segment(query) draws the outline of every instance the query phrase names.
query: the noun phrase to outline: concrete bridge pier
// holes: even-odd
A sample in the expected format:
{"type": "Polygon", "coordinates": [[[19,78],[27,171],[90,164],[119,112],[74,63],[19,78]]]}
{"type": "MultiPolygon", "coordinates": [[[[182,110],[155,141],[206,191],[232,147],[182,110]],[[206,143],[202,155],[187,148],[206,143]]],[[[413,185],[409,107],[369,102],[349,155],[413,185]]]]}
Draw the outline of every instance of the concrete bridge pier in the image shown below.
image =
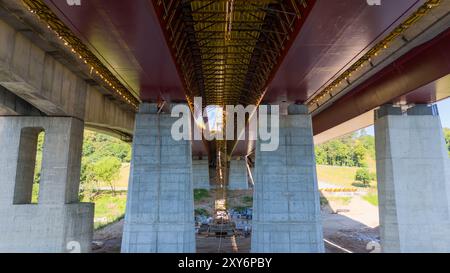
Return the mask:
{"type": "Polygon", "coordinates": [[[418,105],[410,109],[404,114],[400,109],[387,104],[376,111],[375,124],[377,169],[379,200],[381,244],[383,252],[450,252],[450,185],[449,160],[445,144],[442,127],[436,106],[418,105]]]}
{"type": "Polygon", "coordinates": [[[192,161],[193,171],[193,180],[194,188],[197,189],[204,189],[209,190],[211,189],[210,184],[209,167],[209,163],[207,159],[195,159],[192,161]]]}
{"type": "Polygon", "coordinates": [[[0,117],[0,146],[2,151],[0,158],[0,252],[90,252],[92,243],[94,204],[80,203],[78,199],[82,144],[84,123],[80,120],[75,118],[53,117],[28,117],[13,116],[9,117],[0,117]],[[32,204],[32,192],[35,167],[38,136],[40,132],[45,132],[39,194],[39,200],[38,204],[32,204]]]}
{"type": "Polygon", "coordinates": [[[195,235],[193,189],[192,174],[192,159],[191,142],[187,140],[175,141],[171,135],[172,124],[179,118],[172,118],[169,114],[159,113],[156,104],[142,104],[136,118],[130,178],[124,230],[122,245],[122,252],[129,253],[195,253],[195,235]]]}
{"type": "Polygon", "coordinates": [[[230,161],[229,182],[229,189],[232,190],[247,190],[248,188],[248,184],[247,165],[246,161],[242,159],[235,159],[237,160],[232,160],[230,161]]]}
{"type": "MultiPolygon", "coordinates": [[[[254,202],[252,239],[251,252],[256,253],[277,253],[281,252],[292,253],[324,252],[322,225],[320,211],[320,201],[317,181],[311,118],[305,105],[291,105],[289,109],[289,115],[280,117],[279,145],[278,150],[269,152],[261,150],[261,141],[258,141],[256,149],[256,163],[254,179],[254,202]]],[[[270,131],[278,128],[269,128],[270,131]]]]}

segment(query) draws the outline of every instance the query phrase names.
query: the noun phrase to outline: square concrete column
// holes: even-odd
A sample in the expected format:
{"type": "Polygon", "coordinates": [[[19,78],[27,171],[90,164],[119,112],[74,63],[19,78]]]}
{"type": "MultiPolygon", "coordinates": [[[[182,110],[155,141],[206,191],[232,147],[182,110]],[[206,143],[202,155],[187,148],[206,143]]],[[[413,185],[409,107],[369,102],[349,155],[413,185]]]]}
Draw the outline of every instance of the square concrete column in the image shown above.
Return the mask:
{"type": "Polygon", "coordinates": [[[247,190],[248,188],[248,184],[247,165],[245,160],[241,159],[239,160],[231,160],[230,163],[229,180],[229,184],[228,188],[231,190],[247,190]]]}
{"type": "Polygon", "coordinates": [[[407,113],[402,113],[400,109],[387,104],[376,111],[375,126],[377,167],[380,220],[380,227],[382,250],[386,252],[450,252],[450,208],[449,204],[450,190],[450,179],[448,171],[449,161],[444,139],[442,127],[436,106],[419,105],[409,109],[407,113]]]}
{"type": "Polygon", "coordinates": [[[195,253],[195,235],[193,189],[192,174],[192,159],[191,142],[186,140],[176,141],[171,137],[171,126],[178,118],[172,118],[169,114],[157,113],[157,106],[153,104],[143,104],[136,118],[135,131],[133,145],[133,153],[123,238],[122,243],[122,252],[131,253],[195,253]]]}
{"type": "Polygon", "coordinates": [[[210,190],[210,183],[209,168],[209,164],[208,160],[200,159],[195,159],[192,161],[193,171],[193,181],[194,189],[203,189],[210,190]]]}
{"type": "Polygon", "coordinates": [[[94,208],[93,204],[83,204],[78,202],[78,197],[82,146],[84,125],[82,121],[73,118],[51,117],[0,117],[0,146],[2,150],[0,157],[0,219],[0,252],[63,252],[74,251],[88,252],[91,248],[93,232],[93,218],[94,208]],[[34,172],[36,157],[37,140],[39,132],[45,132],[45,137],[38,204],[31,204],[34,172]]]}
{"type": "Polygon", "coordinates": [[[251,249],[253,253],[311,253],[324,252],[322,225],[320,210],[320,201],[317,181],[311,118],[307,111],[306,106],[294,105],[289,107],[289,115],[280,117],[280,123],[279,128],[268,128],[272,130],[279,130],[279,148],[275,151],[261,151],[262,142],[258,141],[256,149],[256,162],[254,178],[254,198],[252,244],[251,249]]]}

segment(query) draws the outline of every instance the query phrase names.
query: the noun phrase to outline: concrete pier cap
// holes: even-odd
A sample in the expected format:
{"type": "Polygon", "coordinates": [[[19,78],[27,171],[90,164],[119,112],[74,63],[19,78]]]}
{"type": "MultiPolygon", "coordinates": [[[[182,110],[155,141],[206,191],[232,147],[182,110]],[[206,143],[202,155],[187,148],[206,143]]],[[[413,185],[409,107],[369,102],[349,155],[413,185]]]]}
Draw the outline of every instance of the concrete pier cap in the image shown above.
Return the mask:
{"type": "Polygon", "coordinates": [[[288,115],[305,115],[309,114],[309,110],[307,105],[301,104],[292,104],[288,106],[288,115]]]}
{"type": "Polygon", "coordinates": [[[417,104],[401,106],[401,105],[386,104],[382,106],[375,110],[375,120],[379,119],[386,116],[400,116],[404,115],[409,116],[439,116],[438,108],[436,104],[417,104]]]}
{"type": "Polygon", "coordinates": [[[159,110],[158,105],[157,103],[142,103],[139,107],[139,113],[146,114],[154,114],[158,113],[159,110]]]}

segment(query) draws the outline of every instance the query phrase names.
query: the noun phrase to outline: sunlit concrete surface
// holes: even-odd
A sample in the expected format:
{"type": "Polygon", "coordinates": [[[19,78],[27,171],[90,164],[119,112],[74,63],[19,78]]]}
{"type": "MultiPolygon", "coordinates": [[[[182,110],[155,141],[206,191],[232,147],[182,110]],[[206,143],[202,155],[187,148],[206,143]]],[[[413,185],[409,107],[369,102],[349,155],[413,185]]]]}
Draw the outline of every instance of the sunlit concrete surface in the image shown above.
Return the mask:
{"type": "Polygon", "coordinates": [[[377,112],[375,127],[380,217],[382,248],[384,252],[448,252],[450,244],[450,178],[448,174],[448,152],[444,140],[442,127],[436,106],[419,105],[409,109],[406,113],[402,113],[400,108],[388,105],[380,108],[377,112]]]}

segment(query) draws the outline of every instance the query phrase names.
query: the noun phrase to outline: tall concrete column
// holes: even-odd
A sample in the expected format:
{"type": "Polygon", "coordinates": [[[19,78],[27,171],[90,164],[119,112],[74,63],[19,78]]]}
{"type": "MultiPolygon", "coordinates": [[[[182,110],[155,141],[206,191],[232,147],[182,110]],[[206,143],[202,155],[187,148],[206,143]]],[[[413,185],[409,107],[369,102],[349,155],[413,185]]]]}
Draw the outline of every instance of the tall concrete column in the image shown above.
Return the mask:
{"type": "Polygon", "coordinates": [[[83,204],[78,202],[82,142],[84,125],[82,121],[72,118],[48,117],[0,117],[0,146],[2,150],[0,158],[0,252],[58,252],[77,251],[86,252],[90,251],[93,233],[93,217],[94,209],[93,204],[83,204]],[[39,204],[32,204],[32,192],[38,134],[41,132],[45,133],[39,195],[39,204]]]}
{"type": "Polygon", "coordinates": [[[157,106],[153,104],[142,104],[136,118],[130,178],[124,230],[122,245],[122,252],[133,253],[195,253],[195,236],[192,167],[191,141],[175,141],[171,135],[171,126],[178,118],[172,118],[169,114],[157,113],[157,106]]]}
{"type": "Polygon", "coordinates": [[[255,253],[283,252],[290,253],[323,252],[324,250],[319,194],[317,181],[311,118],[308,114],[306,106],[292,105],[289,109],[289,115],[280,117],[280,123],[279,128],[268,128],[272,130],[279,130],[279,146],[277,150],[269,152],[261,150],[261,141],[258,141],[256,149],[256,162],[254,180],[254,203],[252,241],[251,250],[255,253]]]}
{"type": "Polygon", "coordinates": [[[442,127],[436,106],[417,105],[403,114],[399,108],[387,105],[376,111],[375,131],[376,141],[377,172],[379,197],[380,227],[382,250],[386,252],[450,252],[450,208],[449,204],[450,190],[450,179],[447,165],[449,161],[444,139],[442,127]]]}
{"type": "Polygon", "coordinates": [[[210,190],[210,184],[209,167],[209,163],[207,159],[195,159],[192,161],[193,171],[193,184],[195,189],[203,189],[210,190]]]}
{"type": "Polygon", "coordinates": [[[241,159],[242,160],[231,160],[230,164],[229,179],[229,186],[228,186],[230,190],[247,190],[248,188],[248,184],[247,165],[245,160],[241,159]]]}

